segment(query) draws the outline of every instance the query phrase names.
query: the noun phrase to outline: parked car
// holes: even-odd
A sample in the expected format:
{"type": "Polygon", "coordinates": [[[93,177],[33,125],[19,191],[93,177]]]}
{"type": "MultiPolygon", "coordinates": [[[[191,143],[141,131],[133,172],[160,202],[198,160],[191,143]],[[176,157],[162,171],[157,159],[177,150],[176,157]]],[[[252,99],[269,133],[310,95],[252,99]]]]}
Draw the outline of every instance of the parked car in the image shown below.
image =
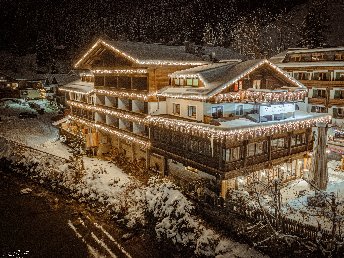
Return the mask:
{"type": "Polygon", "coordinates": [[[22,119],[25,118],[37,118],[37,114],[28,112],[23,112],[19,114],[18,117],[22,119]]]}

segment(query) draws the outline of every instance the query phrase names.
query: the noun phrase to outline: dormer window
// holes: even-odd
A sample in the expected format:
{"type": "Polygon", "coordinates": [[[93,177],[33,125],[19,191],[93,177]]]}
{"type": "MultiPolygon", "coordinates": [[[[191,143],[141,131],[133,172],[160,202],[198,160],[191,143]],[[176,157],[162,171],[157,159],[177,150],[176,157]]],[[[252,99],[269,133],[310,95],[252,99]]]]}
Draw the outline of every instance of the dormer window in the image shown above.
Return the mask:
{"type": "Polygon", "coordinates": [[[174,81],[174,85],[177,86],[187,86],[198,87],[199,85],[199,79],[197,78],[185,78],[187,79],[181,78],[175,78],[174,81]]]}

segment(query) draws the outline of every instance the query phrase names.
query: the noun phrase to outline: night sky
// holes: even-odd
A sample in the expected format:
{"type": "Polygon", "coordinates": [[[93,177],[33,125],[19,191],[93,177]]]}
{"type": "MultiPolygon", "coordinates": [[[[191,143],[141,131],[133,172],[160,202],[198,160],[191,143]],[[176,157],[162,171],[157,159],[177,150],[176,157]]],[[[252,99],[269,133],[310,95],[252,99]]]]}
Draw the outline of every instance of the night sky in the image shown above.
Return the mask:
{"type": "Polygon", "coordinates": [[[312,18],[308,24],[315,24],[314,19],[321,19],[321,24],[314,30],[313,35],[319,35],[321,39],[314,42],[302,38],[308,28],[299,29],[307,23],[306,18],[312,10],[327,9],[333,9],[328,6],[328,2],[339,2],[328,0],[270,0],[266,1],[240,0],[215,1],[211,0],[146,0],[142,1],[130,0],[103,0],[99,1],[79,0],[70,1],[66,0],[55,1],[47,0],[30,0],[24,1],[0,0],[0,4],[2,12],[0,16],[0,50],[9,51],[14,54],[20,56],[30,53],[37,53],[37,62],[39,66],[51,65],[54,60],[63,58],[71,60],[91,44],[96,38],[101,37],[122,40],[150,42],[158,42],[166,44],[182,44],[186,41],[191,41],[197,44],[211,44],[238,49],[245,54],[249,52],[254,52],[257,58],[264,53],[272,55],[288,47],[305,45],[322,46],[328,45],[327,36],[321,36],[328,26],[327,12],[322,12],[321,17],[308,16],[312,18]],[[250,38],[259,38],[259,45],[251,45],[250,38]],[[246,40],[247,49],[240,47],[246,40]],[[285,34],[281,36],[280,30],[285,34]]]}

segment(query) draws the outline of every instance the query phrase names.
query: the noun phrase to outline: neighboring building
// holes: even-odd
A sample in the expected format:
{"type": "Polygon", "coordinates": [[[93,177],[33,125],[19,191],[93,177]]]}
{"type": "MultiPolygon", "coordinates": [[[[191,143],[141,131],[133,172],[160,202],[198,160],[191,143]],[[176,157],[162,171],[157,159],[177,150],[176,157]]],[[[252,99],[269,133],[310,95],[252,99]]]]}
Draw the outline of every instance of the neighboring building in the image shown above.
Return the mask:
{"type": "Polygon", "coordinates": [[[18,97],[19,94],[18,89],[18,82],[13,78],[5,73],[0,71],[0,99],[3,98],[18,97]]]}
{"type": "Polygon", "coordinates": [[[302,49],[292,49],[279,54],[271,59],[271,61],[284,70],[290,75],[297,79],[309,89],[308,98],[308,104],[307,111],[317,113],[327,113],[333,116],[333,124],[340,126],[344,123],[344,47],[338,47],[336,48],[302,49]]]}
{"type": "Polygon", "coordinates": [[[330,117],[322,114],[311,114],[296,110],[296,105],[303,103],[307,89],[300,83],[266,60],[252,60],[248,61],[230,60],[231,53],[225,56],[226,50],[221,48],[221,55],[215,52],[212,56],[216,56],[219,62],[213,63],[197,55],[186,53],[183,47],[127,42],[114,42],[99,40],[84,55],[76,64],[77,68],[88,69],[92,72],[93,77],[86,73],[82,77],[81,81],[72,83],[61,88],[68,98],[67,104],[72,108],[69,120],[62,123],[61,133],[69,137],[79,137],[84,140],[86,149],[108,158],[121,155],[132,162],[165,175],[170,175],[182,182],[191,182],[191,186],[195,187],[195,180],[206,178],[215,183],[214,191],[224,197],[228,189],[247,189],[256,178],[267,183],[279,176],[283,181],[302,176],[304,170],[309,168],[308,152],[312,149],[312,128],[318,121],[329,122],[330,117]]]}
{"type": "Polygon", "coordinates": [[[337,47],[335,48],[301,49],[290,49],[271,58],[272,62],[305,85],[309,90],[308,97],[306,101],[307,105],[303,108],[312,113],[326,113],[332,115],[332,125],[333,129],[329,131],[329,140],[328,145],[331,150],[344,155],[344,144],[342,140],[344,128],[344,47],[337,47]]]}
{"type": "Polygon", "coordinates": [[[45,98],[51,101],[55,101],[59,104],[64,105],[65,101],[64,94],[59,94],[58,89],[58,88],[63,86],[74,81],[76,81],[80,78],[78,74],[77,74],[73,71],[68,72],[70,73],[62,74],[44,74],[45,79],[43,84],[45,92],[45,98]]]}

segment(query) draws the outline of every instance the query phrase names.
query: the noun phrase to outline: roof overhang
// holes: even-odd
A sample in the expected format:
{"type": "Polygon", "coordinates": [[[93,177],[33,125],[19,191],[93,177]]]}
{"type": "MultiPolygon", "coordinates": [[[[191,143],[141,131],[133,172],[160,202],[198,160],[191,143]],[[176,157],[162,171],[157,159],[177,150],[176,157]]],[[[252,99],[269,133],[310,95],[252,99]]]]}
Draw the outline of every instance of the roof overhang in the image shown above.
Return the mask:
{"type": "Polygon", "coordinates": [[[80,66],[86,58],[90,56],[98,47],[104,47],[109,50],[113,52],[122,56],[132,62],[139,65],[160,65],[175,66],[179,65],[183,66],[202,65],[206,64],[209,62],[199,61],[189,61],[167,60],[141,60],[130,55],[124,52],[115,46],[101,39],[98,39],[94,45],[75,63],[74,67],[76,68],[80,67],[80,66]]]}

